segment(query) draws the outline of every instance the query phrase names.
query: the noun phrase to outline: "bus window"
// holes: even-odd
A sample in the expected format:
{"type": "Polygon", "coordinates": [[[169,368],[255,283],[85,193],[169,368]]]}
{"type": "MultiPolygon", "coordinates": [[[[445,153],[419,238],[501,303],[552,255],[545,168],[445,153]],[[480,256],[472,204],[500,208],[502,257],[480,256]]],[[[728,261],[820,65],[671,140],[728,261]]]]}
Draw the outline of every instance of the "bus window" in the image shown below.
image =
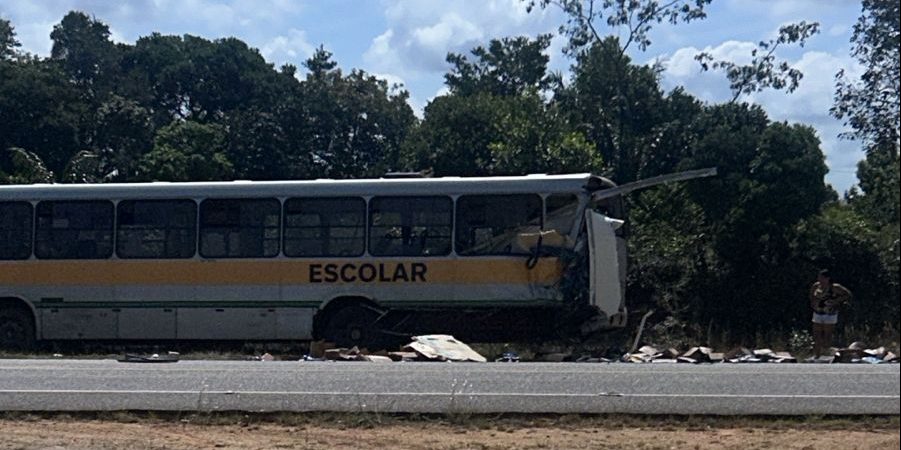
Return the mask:
{"type": "Polygon", "coordinates": [[[103,259],[111,256],[113,249],[112,241],[114,212],[112,201],[41,201],[36,208],[37,223],[35,237],[35,255],[42,259],[103,259]]]}
{"type": "Polygon", "coordinates": [[[374,197],[370,202],[370,254],[377,256],[436,256],[447,255],[451,252],[452,199],[442,196],[430,196],[426,197],[374,197]]]}
{"type": "Polygon", "coordinates": [[[290,198],[285,203],[284,232],[284,252],[286,256],[298,257],[327,256],[361,256],[365,248],[365,201],[358,197],[345,197],[343,198],[290,198]]]}
{"type": "Polygon", "coordinates": [[[278,255],[280,235],[280,202],[276,199],[207,199],[202,202],[200,208],[200,255],[210,258],[233,258],[272,257],[278,255]]]}
{"type": "Polygon", "coordinates": [[[121,258],[192,258],[195,252],[196,240],[196,203],[191,200],[126,200],[119,202],[117,218],[117,255],[121,258]]]}
{"type": "Polygon", "coordinates": [[[27,202],[0,202],[0,260],[16,260],[29,258],[31,254],[33,217],[32,205],[27,202]]]}
{"type": "Polygon", "coordinates": [[[457,253],[461,255],[490,255],[523,254],[527,253],[517,242],[517,237],[522,233],[535,233],[540,230],[542,218],[542,200],[537,194],[519,194],[515,195],[465,195],[460,197],[457,202],[456,239],[457,253]]]}
{"type": "Polygon", "coordinates": [[[578,211],[578,197],[571,194],[552,194],[547,197],[545,202],[546,208],[546,214],[544,226],[544,230],[554,230],[562,236],[567,236],[571,231],[576,219],[576,215],[578,211]]]}

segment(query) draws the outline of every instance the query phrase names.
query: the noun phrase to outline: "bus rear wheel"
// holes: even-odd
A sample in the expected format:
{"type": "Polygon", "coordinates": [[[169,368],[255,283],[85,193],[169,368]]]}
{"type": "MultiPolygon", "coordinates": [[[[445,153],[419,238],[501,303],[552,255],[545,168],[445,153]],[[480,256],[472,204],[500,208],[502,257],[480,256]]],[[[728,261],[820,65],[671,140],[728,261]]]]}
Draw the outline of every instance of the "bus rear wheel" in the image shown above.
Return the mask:
{"type": "Polygon", "coordinates": [[[19,308],[5,308],[0,310],[0,349],[15,351],[22,351],[34,349],[35,341],[35,325],[30,313],[19,308]]]}
{"type": "Polygon", "coordinates": [[[351,347],[355,346],[372,350],[385,348],[392,344],[392,339],[382,331],[377,322],[381,315],[378,312],[360,305],[355,305],[342,308],[330,316],[321,336],[327,341],[332,342],[341,347],[351,347]]]}

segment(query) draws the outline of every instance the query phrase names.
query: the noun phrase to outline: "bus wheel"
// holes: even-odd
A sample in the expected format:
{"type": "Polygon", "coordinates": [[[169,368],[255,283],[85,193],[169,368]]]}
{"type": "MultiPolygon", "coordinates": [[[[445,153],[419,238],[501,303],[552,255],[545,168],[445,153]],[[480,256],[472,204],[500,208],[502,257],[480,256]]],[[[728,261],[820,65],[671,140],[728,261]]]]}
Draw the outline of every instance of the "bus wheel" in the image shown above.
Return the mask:
{"type": "Polygon", "coordinates": [[[345,307],[337,311],[330,317],[322,334],[325,340],[332,342],[341,347],[365,347],[369,349],[381,349],[385,344],[381,331],[376,323],[379,316],[377,312],[359,305],[345,307]]]}
{"type": "Polygon", "coordinates": [[[5,309],[0,309],[0,349],[17,351],[30,350],[34,347],[35,341],[35,329],[34,322],[30,313],[18,308],[7,308],[5,309]]]}

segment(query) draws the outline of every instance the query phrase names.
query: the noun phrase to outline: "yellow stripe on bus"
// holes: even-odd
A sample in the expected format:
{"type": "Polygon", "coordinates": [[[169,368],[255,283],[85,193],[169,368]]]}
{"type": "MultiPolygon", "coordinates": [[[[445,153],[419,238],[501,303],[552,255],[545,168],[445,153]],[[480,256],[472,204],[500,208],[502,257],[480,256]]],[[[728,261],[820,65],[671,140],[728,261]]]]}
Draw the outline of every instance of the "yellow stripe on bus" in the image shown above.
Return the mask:
{"type": "Polygon", "coordinates": [[[562,269],[558,258],[542,258],[530,269],[526,267],[525,259],[492,258],[383,260],[373,259],[298,260],[284,259],[262,260],[197,260],[165,261],[153,260],[43,261],[37,260],[0,262],[0,285],[178,285],[248,285],[328,283],[343,284],[388,283],[534,284],[549,285],[560,279],[562,269]]]}

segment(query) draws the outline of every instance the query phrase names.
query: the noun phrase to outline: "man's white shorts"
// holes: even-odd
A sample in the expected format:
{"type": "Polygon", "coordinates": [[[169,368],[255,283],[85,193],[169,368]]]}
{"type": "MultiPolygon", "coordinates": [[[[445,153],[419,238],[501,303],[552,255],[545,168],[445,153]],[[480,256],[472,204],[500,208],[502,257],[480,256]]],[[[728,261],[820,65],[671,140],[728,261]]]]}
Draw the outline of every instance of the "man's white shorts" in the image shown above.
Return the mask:
{"type": "Polygon", "coordinates": [[[822,324],[828,324],[833,325],[837,323],[838,314],[822,314],[814,312],[813,314],[812,321],[813,323],[822,324]]]}

